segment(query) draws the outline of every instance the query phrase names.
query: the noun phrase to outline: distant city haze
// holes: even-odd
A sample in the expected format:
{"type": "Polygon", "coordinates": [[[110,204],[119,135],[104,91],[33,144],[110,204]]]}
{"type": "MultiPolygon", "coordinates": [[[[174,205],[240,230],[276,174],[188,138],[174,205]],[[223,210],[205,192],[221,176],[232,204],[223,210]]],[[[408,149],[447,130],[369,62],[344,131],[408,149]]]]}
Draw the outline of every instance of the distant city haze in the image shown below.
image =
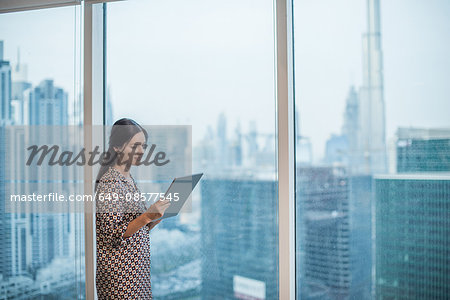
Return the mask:
{"type": "MultiPolygon", "coordinates": [[[[115,118],[132,115],[143,124],[192,124],[194,145],[205,135],[205,124],[216,125],[219,111],[223,111],[228,119],[228,133],[233,131],[239,118],[244,133],[249,131],[249,121],[255,120],[258,132],[273,133],[275,126],[273,28],[272,1],[178,1],[168,3],[164,1],[128,1],[124,3],[108,3],[108,34],[128,39],[109,40],[108,83],[114,105],[115,118]],[[134,85],[120,83],[123,76],[133,79],[134,85]],[[131,29],[146,26],[146,36],[131,29]]],[[[381,37],[384,65],[384,96],[386,108],[386,138],[391,138],[398,127],[449,127],[450,63],[450,2],[445,0],[423,1],[381,1],[381,37]]],[[[366,29],[366,1],[349,0],[327,1],[294,1],[295,35],[296,104],[299,110],[301,134],[310,138],[313,146],[313,159],[317,162],[324,156],[325,143],[332,133],[339,133],[342,125],[346,97],[351,85],[360,86],[362,82],[362,35],[366,29]],[[324,121],[317,126],[317,119],[324,121]]],[[[15,65],[20,47],[20,61],[28,66],[28,79],[34,87],[47,78],[54,79],[56,84],[68,92],[69,104],[74,102],[75,56],[81,50],[66,45],[75,45],[75,35],[80,33],[79,23],[75,22],[79,15],[73,7],[1,15],[0,21],[0,40],[4,41],[4,59],[15,65]],[[39,45],[44,35],[54,41],[52,47],[39,45]],[[48,59],[41,58],[51,56],[54,63],[48,65],[48,59]]]]}

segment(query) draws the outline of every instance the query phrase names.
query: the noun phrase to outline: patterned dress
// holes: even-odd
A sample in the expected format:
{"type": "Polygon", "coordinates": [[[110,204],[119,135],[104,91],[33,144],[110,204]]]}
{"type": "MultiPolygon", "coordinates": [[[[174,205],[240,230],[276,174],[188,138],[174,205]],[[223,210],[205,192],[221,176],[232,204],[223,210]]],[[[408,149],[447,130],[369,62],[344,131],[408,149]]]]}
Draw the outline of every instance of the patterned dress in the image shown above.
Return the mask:
{"type": "Polygon", "coordinates": [[[127,238],[123,236],[130,222],[147,209],[141,201],[129,200],[130,194],[140,193],[133,178],[129,180],[115,168],[110,167],[100,180],[97,187],[96,196],[96,233],[97,249],[96,283],[98,299],[152,299],[150,275],[150,243],[149,236],[150,224],[141,228],[131,236],[127,238]]]}

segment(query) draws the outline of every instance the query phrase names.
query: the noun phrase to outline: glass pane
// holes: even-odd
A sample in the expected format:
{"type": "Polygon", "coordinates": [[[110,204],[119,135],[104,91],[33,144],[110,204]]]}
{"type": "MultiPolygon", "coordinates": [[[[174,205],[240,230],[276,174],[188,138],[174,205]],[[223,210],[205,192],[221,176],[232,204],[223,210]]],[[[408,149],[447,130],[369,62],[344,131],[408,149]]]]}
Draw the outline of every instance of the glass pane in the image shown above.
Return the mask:
{"type": "Polygon", "coordinates": [[[297,125],[297,183],[296,187],[297,241],[297,299],[447,299],[450,292],[450,263],[448,256],[450,229],[450,120],[447,115],[450,110],[448,82],[450,78],[450,39],[450,2],[443,0],[432,1],[314,1],[296,0],[294,4],[294,20],[297,125]]]}
{"type": "MultiPolygon", "coordinates": [[[[205,173],[192,196],[192,212],[164,220],[150,232],[151,247],[151,279],[153,296],[157,299],[278,299],[278,256],[276,124],[276,107],[274,83],[274,31],[273,4],[271,0],[253,1],[139,1],[107,4],[107,45],[106,52],[108,89],[105,112],[108,126],[123,117],[131,118],[143,125],[192,125],[193,173],[205,173]]],[[[173,178],[166,178],[164,184],[167,189],[173,178]]],[[[133,166],[130,174],[137,174],[139,170],[133,166]]]]}
{"type": "Polygon", "coordinates": [[[0,152],[0,225],[2,229],[0,251],[0,298],[9,299],[84,299],[84,228],[83,213],[34,213],[30,212],[18,213],[10,213],[6,208],[12,194],[31,196],[39,185],[61,185],[68,189],[82,190],[82,182],[67,182],[70,176],[64,173],[56,180],[43,176],[34,181],[27,180],[30,169],[15,159],[26,155],[28,138],[35,139],[23,133],[32,132],[32,128],[43,124],[52,128],[70,125],[82,125],[82,102],[80,96],[80,7],[66,7],[62,8],[5,14],[0,15],[0,102],[1,141],[0,152]]]}

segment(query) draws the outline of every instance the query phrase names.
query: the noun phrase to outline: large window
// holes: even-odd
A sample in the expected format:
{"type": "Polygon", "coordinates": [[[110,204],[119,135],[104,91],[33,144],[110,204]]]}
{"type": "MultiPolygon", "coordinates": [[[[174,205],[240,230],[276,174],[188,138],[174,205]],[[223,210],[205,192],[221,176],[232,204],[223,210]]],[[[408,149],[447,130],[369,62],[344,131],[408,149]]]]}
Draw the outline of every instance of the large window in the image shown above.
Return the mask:
{"type": "Polygon", "coordinates": [[[1,136],[0,155],[0,222],[1,226],[0,263],[0,299],[84,299],[84,222],[82,213],[52,213],[44,211],[40,213],[10,213],[7,209],[11,194],[31,194],[41,186],[49,187],[62,183],[65,187],[80,191],[81,181],[68,181],[73,177],[67,174],[56,177],[50,175],[49,169],[32,169],[18,162],[26,153],[25,149],[30,139],[39,138],[28,134],[42,124],[50,127],[82,124],[80,89],[80,7],[67,7],[25,12],[18,12],[0,15],[0,123],[1,136]],[[34,171],[45,176],[31,176],[34,171]],[[36,180],[27,180],[32,177],[36,180]]]}
{"type": "MultiPolygon", "coordinates": [[[[190,211],[165,220],[150,232],[152,292],[155,299],[278,299],[295,279],[296,299],[447,299],[450,292],[449,238],[450,234],[450,107],[448,83],[450,79],[450,5],[447,0],[423,1],[364,1],[250,0],[148,1],[140,0],[114,1],[41,0],[0,3],[0,219],[0,299],[58,299],[93,298],[95,293],[95,231],[91,214],[73,212],[11,213],[7,204],[11,194],[29,194],[41,188],[63,187],[65,192],[82,193],[89,189],[82,167],[72,173],[37,169],[31,171],[18,161],[25,156],[28,142],[44,137],[55,137],[56,126],[111,125],[122,117],[132,118],[142,125],[189,125],[192,148],[192,173],[205,173],[193,194],[190,211]],[[291,228],[288,204],[295,207],[295,228],[291,228]],[[288,137],[295,128],[295,153],[288,137]],[[279,117],[295,115],[295,122],[279,117]],[[42,124],[54,129],[43,132],[42,124]]],[[[132,167],[131,172],[143,192],[149,192],[144,168],[132,167]]],[[[56,136],[79,147],[84,141],[60,132],[56,136]]],[[[167,188],[173,177],[189,174],[173,174],[156,181],[161,188],[167,188]]]]}
{"type": "Polygon", "coordinates": [[[297,299],[447,299],[449,294],[449,263],[448,259],[450,199],[450,122],[448,116],[450,109],[448,82],[450,78],[450,40],[449,1],[314,1],[294,0],[295,82],[297,123],[296,208],[297,299]]]}
{"type": "MultiPolygon", "coordinates": [[[[276,139],[276,116],[274,54],[274,14],[272,1],[215,1],[130,1],[106,4],[106,58],[107,97],[105,109],[108,126],[121,117],[133,118],[141,124],[152,125],[192,125],[193,171],[205,174],[193,196],[192,212],[163,221],[151,232],[152,288],[156,299],[278,299],[278,232],[277,211],[278,205],[276,139]]],[[[166,178],[168,186],[173,178],[166,178]]]]}

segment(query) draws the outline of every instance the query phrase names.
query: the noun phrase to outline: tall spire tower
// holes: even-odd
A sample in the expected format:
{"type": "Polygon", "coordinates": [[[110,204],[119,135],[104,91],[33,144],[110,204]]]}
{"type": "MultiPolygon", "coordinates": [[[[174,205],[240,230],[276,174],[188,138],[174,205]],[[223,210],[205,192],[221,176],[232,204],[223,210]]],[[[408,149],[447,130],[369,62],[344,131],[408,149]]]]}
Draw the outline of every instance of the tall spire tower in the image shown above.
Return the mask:
{"type": "Polygon", "coordinates": [[[380,14],[380,0],[367,0],[367,31],[363,36],[363,85],[360,91],[360,132],[359,145],[361,152],[361,168],[360,172],[368,174],[379,173],[383,173],[387,171],[385,126],[385,112],[384,95],[383,72],[383,61],[381,45],[380,14]]]}

